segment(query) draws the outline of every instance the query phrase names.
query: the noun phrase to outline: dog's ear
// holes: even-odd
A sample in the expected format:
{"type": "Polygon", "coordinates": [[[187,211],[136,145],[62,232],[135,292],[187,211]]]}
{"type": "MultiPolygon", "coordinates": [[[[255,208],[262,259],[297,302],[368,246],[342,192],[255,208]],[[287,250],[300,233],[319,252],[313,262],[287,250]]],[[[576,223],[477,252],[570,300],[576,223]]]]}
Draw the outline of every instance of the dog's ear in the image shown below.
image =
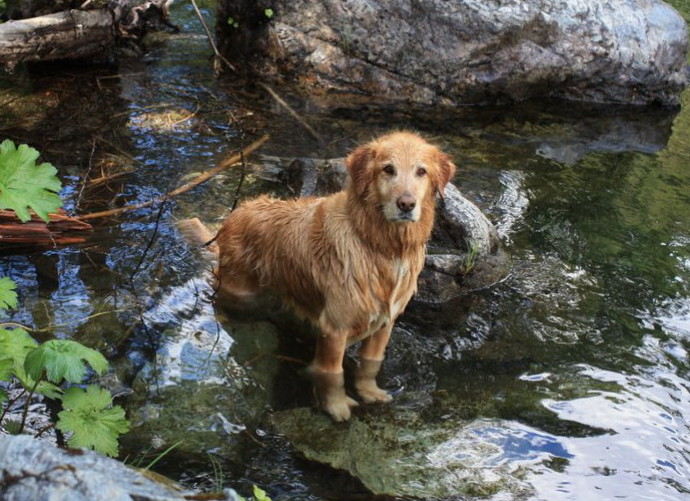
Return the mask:
{"type": "Polygon", "coordinates": [[[352,152],[348,156],[345,161],[346,167],[350,175],[352,186],[358,195],[363,195],[366,191],[371,181],[371,173],[368,165],[373,157],[372,148],[368,145],[358,147],[352,152]]]}
{"type": "Polygon", "coordinates": [[[439,151],[436,156],[436,163],[438,167],[438,174],[437,179],[434,179],[434,189],[442,200],[444,196],[444,188],[450,181],[454,177],[456,170],[455,166],[448,155],[439,151]]]}

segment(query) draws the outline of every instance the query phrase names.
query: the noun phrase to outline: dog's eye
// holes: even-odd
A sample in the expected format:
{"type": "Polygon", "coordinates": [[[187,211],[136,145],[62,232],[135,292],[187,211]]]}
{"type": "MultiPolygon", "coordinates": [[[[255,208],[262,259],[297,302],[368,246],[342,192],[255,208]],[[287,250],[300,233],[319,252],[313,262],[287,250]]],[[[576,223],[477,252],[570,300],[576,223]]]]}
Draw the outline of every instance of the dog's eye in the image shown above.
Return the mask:
{"type": "Polygon", "coordinates": [[[425,175],[426,175],[427,171],[426,168],[422,167],[418,167],[416,172],[417,176],[421,177],[425,175]]]}
{"type": "Polygon", "coordinates": [[[389,175],[394,175],[396,174],[396,170],[394,166],[390,164],[388,164],[383,167],[383,172],[384,172],[389,175]]]}

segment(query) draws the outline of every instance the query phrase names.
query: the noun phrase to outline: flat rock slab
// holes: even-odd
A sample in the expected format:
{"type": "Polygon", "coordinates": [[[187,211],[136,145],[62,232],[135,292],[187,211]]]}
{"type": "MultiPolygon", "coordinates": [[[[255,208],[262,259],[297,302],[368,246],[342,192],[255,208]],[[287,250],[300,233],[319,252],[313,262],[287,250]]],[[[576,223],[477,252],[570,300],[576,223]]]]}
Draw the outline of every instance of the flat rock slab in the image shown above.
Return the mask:
{"type": "Polygon", "coordinates": [[[285,435],[292,445],[308,459],[347,471],[360,480],[373,494],[424,499],[456,499],[460,496],[490,496],[500,492],[503,500],[528,499],[532,489],[525,477],[530,469],[539,469],[542,461],[551,457],[555,453],[566,458],[571,455],[555,436],[517,423],[493,419],[482,419],[467,421],[452,419],[425,420],[419,413],[397,409],[373,410],[369,413],[361,411],[349,422],[334,424],[326,417],[310,409],[300,408],[273,414],[273,422],[279,433],[285,435]]]}

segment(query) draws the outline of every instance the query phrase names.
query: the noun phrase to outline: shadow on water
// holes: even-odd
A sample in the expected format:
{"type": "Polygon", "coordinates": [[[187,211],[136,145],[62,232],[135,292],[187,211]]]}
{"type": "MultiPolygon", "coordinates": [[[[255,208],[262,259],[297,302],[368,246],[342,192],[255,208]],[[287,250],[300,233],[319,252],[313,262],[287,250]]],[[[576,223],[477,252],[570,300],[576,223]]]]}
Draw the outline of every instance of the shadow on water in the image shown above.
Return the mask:
{"type": "Polygon", "coordinates": [[[440,306],[414,302],[397,327],[384,370],[385,382],[398,396],[387,408],[362,408],[350,425],[335,426],[311,410],[310,388],[300,373],[311,348],[286,333],[304,329],[277,318],[241,318],[214,309],[207,281],[209,264],[176,231],[174,221],[195,215],[214,226],[235,202],[239,183],[241,199],[264,191],[286,195],[281,184],[235,169],[164,205],[97,222],[92,237],[83,245],[31,254],[3,247],[0,270],[18,283],[22,308],[12,314],[12,320],[80,341],[107,353],[121,382],[134,390],[125,403],[136,430],[123,442],[129,456],[140,464],[182,438],[184,443],[157,464],[164,473],[209,490],[225,482],[247,493],[251,482],[262,485],[274,499],[372,499],[371,491],[403,498],[582,499],[637,498],[641,488],[649,498],[669,500],[690,492],[688,448],[690,298],[690,170],[690,95],[686,93],[680,114],[664,109],[599,108],[559,103],[534,103],[498,109],[391,109],[353,98],[304,100],[280,90],[325,140],[319,145],[252,82],[217,81],[211,76],[207,45],[186,5],[173,7],[183,33],[151,37],[145,57],[123,60],[118,67],[31,69],[0,80],[1,136],[32,145],[59,168],[67,210],[81,213],[145,201],[171,189],[267,131],[273,138],[250,162],[280,165],[296,157],[338,157],[358,143],[392,128],[412,128],[432,136],[460,166],[456,184],[492,218],[514,263],[510,277],[494,287],[440,306]]]}

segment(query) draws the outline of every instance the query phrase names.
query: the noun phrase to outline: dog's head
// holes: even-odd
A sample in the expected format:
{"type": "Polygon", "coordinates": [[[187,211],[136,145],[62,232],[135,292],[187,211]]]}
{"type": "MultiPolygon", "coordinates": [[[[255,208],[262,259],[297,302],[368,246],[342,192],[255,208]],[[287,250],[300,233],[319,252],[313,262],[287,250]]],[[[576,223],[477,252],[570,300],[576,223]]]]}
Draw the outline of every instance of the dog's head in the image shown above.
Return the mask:
{"type": "Polygon", "coordinates": [[[425,201],[432,201],[437,193],[442,199],[445,185],[451,180],[455,172],[455,167],[448,156],[416,134],[408,132],[394,132],[379,138],[353,151],[347,158],[345,162],[351,178],[351,189],[359,197],[380,206],[386,219],[392,222],[415,222],[420,219],[425,201]]]}

